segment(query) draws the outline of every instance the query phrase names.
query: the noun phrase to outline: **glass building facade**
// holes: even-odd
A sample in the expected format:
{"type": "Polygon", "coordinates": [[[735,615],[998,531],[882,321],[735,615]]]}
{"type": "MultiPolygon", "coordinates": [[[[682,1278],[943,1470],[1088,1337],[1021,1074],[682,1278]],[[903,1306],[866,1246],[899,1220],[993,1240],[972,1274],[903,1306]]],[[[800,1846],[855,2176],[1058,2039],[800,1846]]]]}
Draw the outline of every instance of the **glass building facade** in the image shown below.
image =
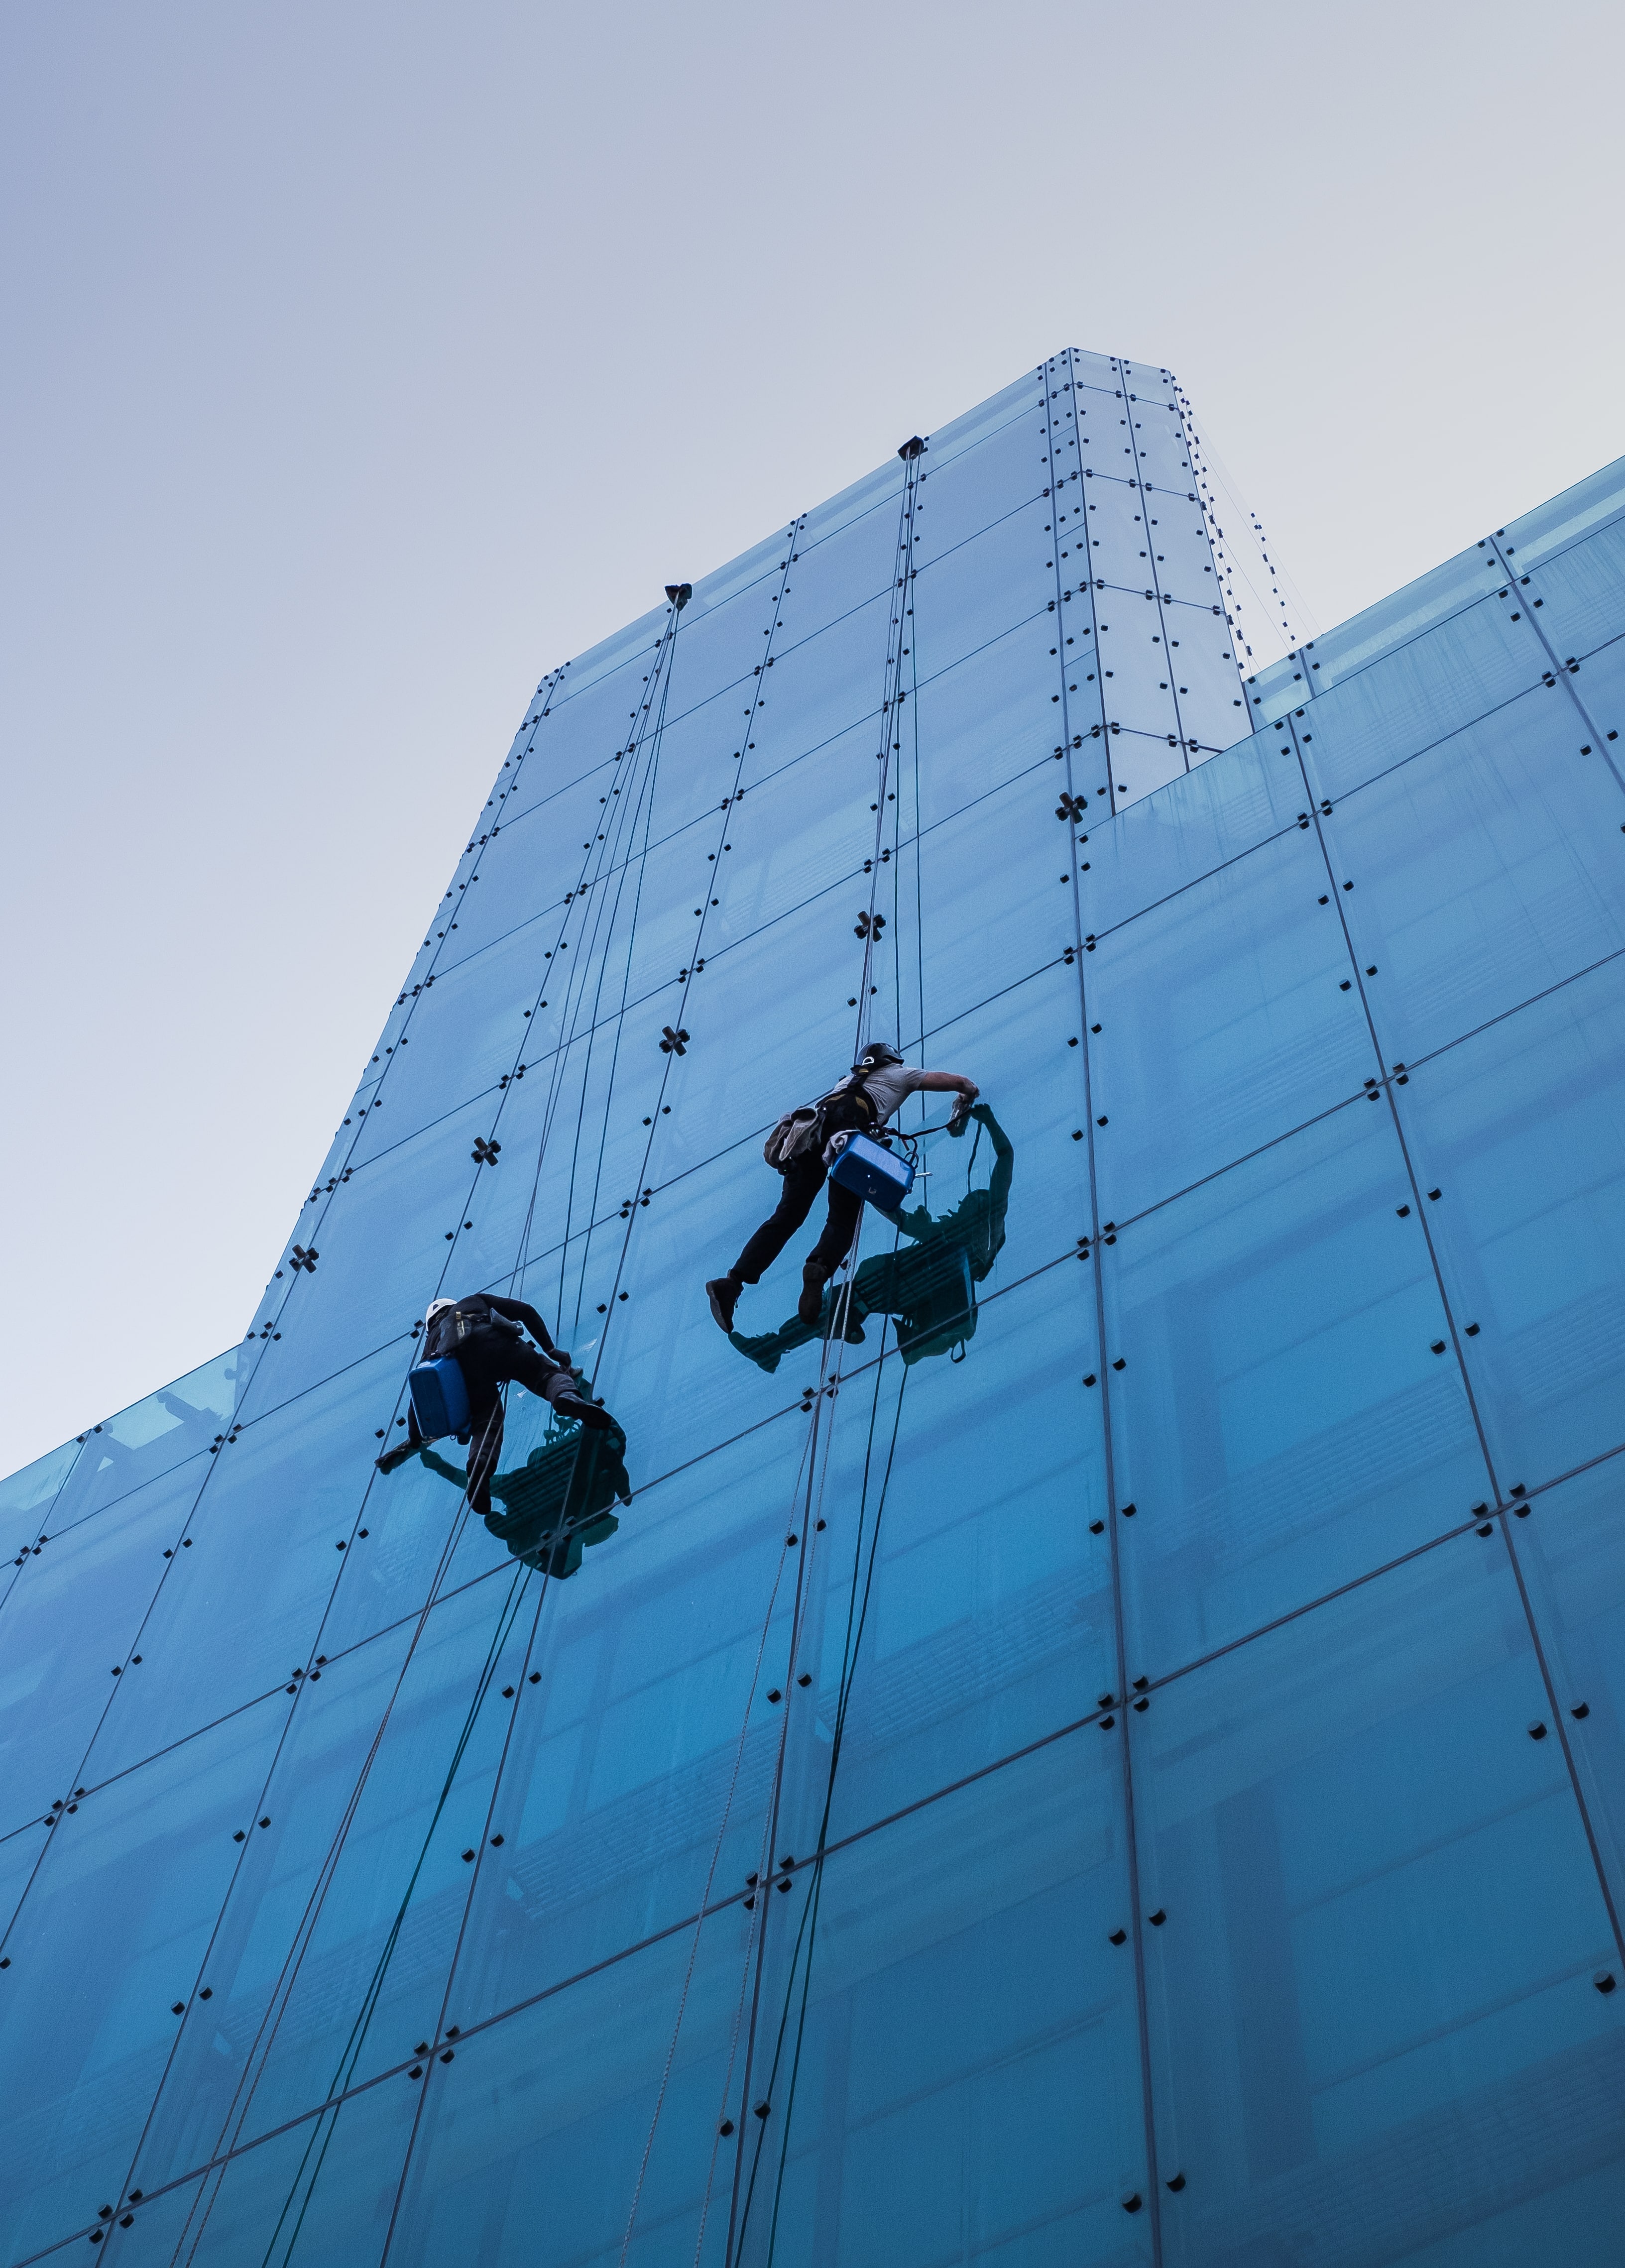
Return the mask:
{"type": "Polygon", "coordinates": [[[1625,1396],[1625,467],[1614,467],[1346,625],[1244,675],[1230,555],[1168,373],[1067,353],[541,682],[242,1344],[0,1488],[0,2261],[593,2267],[902,2268],[1165,2263],[1186,2268],[1583,2268],[1618,2259],[1625,2213],[1625,1756],[1621,1753],[1625,1396]],[[981,1088],[970,1130],[925,1132],[906,1209],[865,1211],[832,1330],[797,1321],[802,1234],[720,1332],[703,1293],[777,1197],[763,1137],[878,1035],[981,1088]],[[595,1446],[517,1388],[491,1520],[469,1512],[454,1454],[380,1476],[430,1298],[481,1286],[533,1301],[623,1428],[595,1446]]]}

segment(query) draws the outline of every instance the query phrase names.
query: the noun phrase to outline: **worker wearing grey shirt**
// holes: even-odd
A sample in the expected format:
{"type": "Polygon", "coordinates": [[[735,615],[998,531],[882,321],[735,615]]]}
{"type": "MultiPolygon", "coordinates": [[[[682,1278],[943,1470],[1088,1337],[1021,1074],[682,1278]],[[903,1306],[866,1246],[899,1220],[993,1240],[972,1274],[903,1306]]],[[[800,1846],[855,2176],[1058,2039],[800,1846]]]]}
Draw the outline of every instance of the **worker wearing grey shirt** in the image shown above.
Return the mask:
{"type": "MultiPolygon", "coordinates": [[[[792,1130],[776,1166],[785,1177],[782,1195],[773,1213],[750,1238],[731,1270],[705,1285],[713,1316],[724,1330],[732,1330],[735,1306],[743,1285],[756,1284],[807,1218],[827,1175],[830,1144],[837,1134],[856,1130],[874,1132],[884,1124],[910,1094],[920,1091],[957,1092],[956,1119],[963,1119],[979,1092],[974,1082],[962,1075],[914,1069],[886,1042],[872,1042],[851,1071],[815,1105],[779,1123],[792,1130]]],[[[805,1264],[797,1314],[809,1328],[818,1323],[828,1279],[851,1250],[862,1202],[855,1193],[831,1182],[825,1227],[805,1264]]]]}

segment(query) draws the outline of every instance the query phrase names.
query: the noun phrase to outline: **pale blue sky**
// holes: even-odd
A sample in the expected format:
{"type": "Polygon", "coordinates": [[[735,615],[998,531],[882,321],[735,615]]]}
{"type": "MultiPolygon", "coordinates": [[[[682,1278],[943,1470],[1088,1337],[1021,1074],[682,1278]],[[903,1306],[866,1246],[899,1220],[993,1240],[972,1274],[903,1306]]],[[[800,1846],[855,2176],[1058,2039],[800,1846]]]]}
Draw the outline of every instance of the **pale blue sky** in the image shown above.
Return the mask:
{"type": "Polygon", "coordinates": [[[239,1337],[536,676],[863,471],[1067,342],[1169,364],[1324,626],[1625,449],[1619,282],[1621,11],[1599,4],[1209,5],[695,4],[565,10],[487,0],[281,0],[279,6],[16,0],[0,14],[4,549],[0,603],[7,917],[3,1472],[239,1337]]]}

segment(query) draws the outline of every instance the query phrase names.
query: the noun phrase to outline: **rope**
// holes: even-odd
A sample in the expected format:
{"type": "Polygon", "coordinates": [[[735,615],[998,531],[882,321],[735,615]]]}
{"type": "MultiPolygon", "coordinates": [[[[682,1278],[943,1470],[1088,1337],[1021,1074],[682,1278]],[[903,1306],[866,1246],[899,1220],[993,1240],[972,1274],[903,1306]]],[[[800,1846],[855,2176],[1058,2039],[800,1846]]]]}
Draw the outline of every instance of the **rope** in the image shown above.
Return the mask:
{"type": "MultiPolygon", "coordinates": [[[[720,862],[731,821],[728,814],[744,791],[738,786],[751,745],[750,737],[762,701],[762,679],[755,681],[739,750],[735,752],[735,789],[725,800],[713,858],[720,881],[720,862]]],[[[666,1057],[638,1176],[639,1189],[645,1185],[664,1101],[676,1058],[674,1051],[666,1057]]],[[[804,522],[804,516],[793,524],[786,542],[786,553],[768,633],[767,652],[770,656],[779,623],[798,532],[804,522]]],[[[699,952],[711,909],[709,891],[702,902],[700,924],[691,955],[688,972],[683,978],[676,1012],[676,1028],[681,1028],[695,979],[697,961],[704,957],[699,952]]],[[[628,1222],[609,1294],[609,1308],[612,1314],[629,1256],[632,1222],[639,1209],[635,1204],[628,1222]]]]}
{"type": "MultiPolygon", "coordinates": [[[[284,1960],[266,2015],[262,2021],[249,2060],[233,2096],[233,2104],[241,2102],[233,2139],[239,2138],[288,2001],[288,1996],[331,1884],[358,1806],[424,1628],[439,1596],[439,1590],[470,1510],[465,1496],[452,1528],[379,1726],[349,1799],[294,1939],[284,1960]],[[277,2009],[274,2022],[271,2018],[271,2009],[277,2009]],[[249,2071],[255,2073],[250,2084],[249,2071]]],[[[490,1643],[486,1662],[476,1679],[474,1694],[421,1849],[341,2055],[336,2076],[329,2095],[341,2093],[360,2055],[372,2019],[432,1838],[454,1786],[489,1685],[495,1663],[512,1631],[530,1571],[523,1568],[516,1573],[490,1643]]],[[[291,2183],[288,2197],[272,2233],[264,2259],[269,2262],[306,2172],[318,2133],[322,2133],[321,2149],[284,2257],[288,2259],[303,2223],[336,2120],[336,2112],[323,2132],[320,2124],[313,2130],[291,2183]]],[[[523,1256],[534,1216],[551,1113],[545,1117],[530,1194],[515,1260],[515,1275],[522,1275],[523,1256]]],[[[188,2257],[196,2254],[219,2187],[217,2180],[188,2257]]],[[[674,632],[669,622],[657,648],[657,667],[662,653],[668,658],[674,632]]],[[[504,1088],[492,1127],[499,1121],[513,1079],[504,1088]]],[[[447,1255],[436,1291],[443,1284],[454,1256],[454,1251],[447,1255]]],[[[532,746],[535,726],[549,711],[547,703],[532,723],[532,746]]],[[[459,1945],[467,1922],[468,1901],[459,1933],[459,1945]]],[[[589,850],[583,875],[595,863],[589,850]]],[[[547,1578],[538,1594],[538,1617],[547,1578]]],[[[559,937],[568,925],[568,915],[562,917],[559,937]]],[[[538,984],[536,997],[539,1001],[544,976],[538,984]]],[[[564,1051],[562,1048],[556,1060],[562,1064],[564,1051]]],[[[572,897],[580,897],[580,883],[572,897]]],[[[606,829],[606,838],[617,830],[606,829]]],[[[522,1045],[516,1063],[522,1058],[522,1045]]]]}
{"type": "MultiPolygon", "coordinates": [[[[715,1874],[728,1827],[749,1734],[750,1712],[760,1680],[762,1665],[789,1546],[783,1546],[764,1619],[727,1792],[697,1913],[676,2015],[632,2200],[618,2260],[624,2268],[632,2240],[649,2161],[668,2085],[715,1874]]],[[[811,1440],[809,1433],[800,1460],[792,1500],[800,1496],[802,1472],[807,1469],[811,1440]]]]}
{"type": "MultiPolygon", "coordinates": [[[[476,1689],[420,1850],[327,2092],[329,2099],[343,2095],[353,2075],[421,1871],[449,1798],[498,1660],[517,1613],[531,1569],[518,1567],[491,1638],[476,1689]]],[[[313,2125],[292,2182],[288,2198],[273,2228],[261,2264],[267,2268],[320,2133],[321,2146],[283,2257],[284,2267],[290,2261],[330,2146],[341,2104],[328,2119],[313,2125]]]]}
{"type": "MultiPolygon", "coordinates": [[[[750,1714],[760,1678],[761,1666],[783,1577],[785,1561],[790,1548],[787,1539],[782,1548],[764,1612],[751,1680],[748,1687],[728,1786],[705,1878],[705,1889],[699,1905],[675,2019],[632,2195],[619,2259],[623,2268],[632,2240],[658,2125],[662,2112],[687,2005],[705,1913],[727,1831],[749,1734],[750,1714]]],[[[753,694],[740,750],[735,753],[735,792],[724,802],[724,820],[717,838],[720,850],[728,829],[728,810],[742,792],[736,785],[751,744],[750,736],[761,697],[759,676],[753,694]]],[[[794,563],[794,539],[801,523],[798,519],[790,530],[768,637],[769,653],[780,619],[790,566],[794,563]]],[[[816,1441],[816,1418],[803,1447],[792,1493],[791,1521],[794,1516],[794,1504],[800,1496],[803,1472],[808,1472],[816,1441]]],[[[750,1974],[750,1948],[748,1943],[742,1977],[742,1988],[724,2085],[724,2102],[730,2080],[745,1988],[750,1974]]],[[[713,2140],[699,2241],[703,2246],[704,2227],[720,2129],[713,2140]]],[[[664,1094],[673,1063],[668,1057],[657,1095],[657,1109],[651,1115],[654,1124],[658,1124],[659,1102],[664,1094]]],[[[808,1546],[798,1568],[797,1598],[798,1610],[801,1593],[801,1574],[810,1553],[811,1521],[805,1521],[808,1546]]],[[[709,905],[701,906],[700,928],[691,960],[691,970],[698,959],[698,944],[702,941],[709,905]]],[[[691,974],[685,976],[677,1013],[679,1027],[693,978],[691,974]]],[[[775,1767],[775,1786],[781,1770],[783,1744],[787,1731],[788,1712],[780,1725],[779,1756],[775,1767]]],[[[621,1270],[624,1267],[631,1233],[630,1223],[622,1246],[621,1270]]],[[[654,1126],[644,1149],[644,1169],[653,1151],[654,1126]]],[[[620,1273],[618,1270],[611,1297],[619,1285],[620,1273]]]]}
{"type": "MultiPolygon", "coordinates": [[[[882,736],[868,905],[864,924],[862,972],[857,1005],[854,1060],[861,1054],[868,1026],[869,995],[875,956],[875,909],[880,879],[891,754],[900,751],[898,710],[905,697],[900,683],[903,641],[912,585],[913,523],[918,489],[919,459],[905,460],[894,554],[893,607],[883,684],[882,736]]],[[[746,2043],[744,2083],[741,2091],[740,2144],[736,2151],[724,2264],[734,2264],[743,2231],[764,2139],[759,2133],[749,2185],[741,2201],[745,2106],[751,2090],[750,2077],[763,1981],[766,1910],[746,1955],[747,1974],[754,1955],[755,1980],[746,2043]]],[[[846,1276],[832,1303],[831,1329],[823,1340],[809,1442],[816,1472],[818,1430],[825,1399],[838,1395],[844,1361],[845,1336],[865,1216],[860,1211],[846,1263],[846,1276]]],[[[785,1743],[789,1725],[787,1709],[764,1832],[764,1859],[771,1862],[782,1793],[785,1743]]],[[[801,1602],[809,1576],[816,1525],[810,1516],[806,1522],[808,1548],[798,1580],[796,1622],[792,1632],[792,1660],[800,1631],[801,1602]]],[[[820,1502],[827,1473],[827,1457],[818,1480],[820,1502]]],[[[702,2216],[702,2232],[711,2195],[708,2184],[702,2216]]],[[[765,1882],[772,1866],[764,1862],[759,1878],[765,1882]]]]}
{"type": "MultiPolygon", "coordinates": [[[[794,1945],[766,2091],[771,2100],[780,2066],[798,1967],[801,1974],[801,1990],[787,2095],[780,2131],[779,2154],[768,2243],[768,2263],[772,2260],[804,2030],[829,1827],[852,1692],[868,1617],[881,1530],[893,1468],[908,1373],[905,1366],[900,1381],[884,1469],[876,1498],[861,1601],[857,1600],[858,1563],[863,1560],[863,1535],[884,1351],[876,1369],[860,1506],[860,1520],[853,1573],[825,1794],[812,1864],[811,1884],[794,1945]]],[[[765,2139],[765,2130],[760,2134],[740,2229],[742,2247],[765,2139]]]]}
{"type": "MultiPolygon", "coordinates": [[[[466,1503],[451,1526],[439,1560],[376,1729],[336,1829],[281,1965],[220,2128],[212,2157],[221,2159],[235,2148],[285,2008],[292,1986],[311,1939],[342,1853],[343,1846],[386,1734],[413,1656],[462,1534],[467,1510],[466,1503]]],[[[194,2258],[226,2171],[221,2163],[186,2258],[194,2258]]],[[[190,2210],[171,2257],[173,2262],[180,2262],[191,2218],[190,2210]]]]}

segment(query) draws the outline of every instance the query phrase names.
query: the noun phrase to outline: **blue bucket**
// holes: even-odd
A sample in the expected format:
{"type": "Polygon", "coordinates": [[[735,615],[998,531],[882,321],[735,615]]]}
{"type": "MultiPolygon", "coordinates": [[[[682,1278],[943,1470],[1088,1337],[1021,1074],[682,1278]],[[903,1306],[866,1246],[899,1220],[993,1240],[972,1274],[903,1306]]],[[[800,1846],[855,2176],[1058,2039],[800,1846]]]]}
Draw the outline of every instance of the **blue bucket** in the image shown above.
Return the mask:
{"type": "Polygon", "coordinates": [[[915,1177],[913,1166],[865,1134],[854,1132],[849,1137],[831,1167],[831,1179],[889,1214],[898,1211],[909,1195],[915,1177]]]}
{"type": "Polygon", "coordinates": [[[418,1366],[409,1375],[409,1389],[419,1432],[428,1440],[454,1436],[465,1443],[470,1436],[470,1416],[466,1382],[457,1360],[448,1357],[418,1366]]]}

